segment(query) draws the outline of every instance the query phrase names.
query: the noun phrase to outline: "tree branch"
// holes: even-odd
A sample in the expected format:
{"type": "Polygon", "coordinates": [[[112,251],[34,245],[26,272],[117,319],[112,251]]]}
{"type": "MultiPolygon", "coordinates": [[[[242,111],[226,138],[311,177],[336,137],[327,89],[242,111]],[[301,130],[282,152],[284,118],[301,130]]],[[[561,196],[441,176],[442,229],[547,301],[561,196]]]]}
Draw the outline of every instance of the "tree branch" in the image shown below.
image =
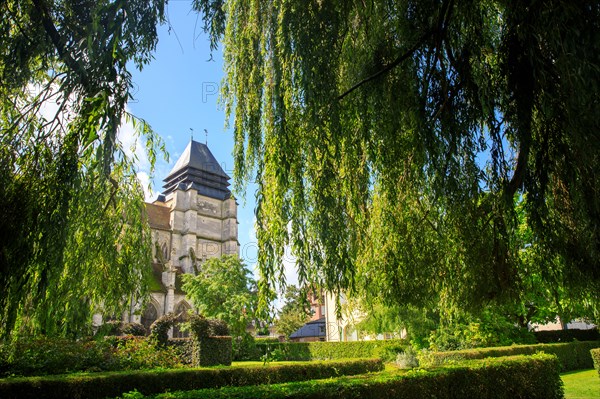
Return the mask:
{"type": "Polygon", "coordinates": [[[363,85],[367,83],[376,79],[385,74],[400,64],[405,60],[410,57],[423,45],[424,41],[428,38],[433,34],[433,30],[427,30],[419,39],[409,50],[397,58],[391,63],[379,71],[364,79],[357,83],[347,90],[338,96],[337,100],[341,100],[348,95],[363,85]]]}
{"type": "Polygon", "coordinates": [[[72,58],[70,54],[65,47],[64,43],[52,20],[47,6],[44,0],[32,0],[32,2],[39,12],[39,16],[46,32],[57,50],[60,57],[70,69],[74,71],[79,77],[83,86],[88,87],[89,81],[85,68],[72,58]]]}
{"type": "MultiPolygon", "coordinates": [[[[453,4],[453,0],[445,0],[442,5],[437,26],[437,27],[429,30],[424,33],[411,48],[391,63],[379,71],[371,75],[357,83],[337,97],[338,101],[342,99],[363,85],[382,76],[400,64],[405,60],[410,57],[422,46],[426,39],[435,34],[440,38],[445,35],[451,14],[453,4]]],[[[441,45],[438,45],[438,49],[442,46],[441,45]]]]}

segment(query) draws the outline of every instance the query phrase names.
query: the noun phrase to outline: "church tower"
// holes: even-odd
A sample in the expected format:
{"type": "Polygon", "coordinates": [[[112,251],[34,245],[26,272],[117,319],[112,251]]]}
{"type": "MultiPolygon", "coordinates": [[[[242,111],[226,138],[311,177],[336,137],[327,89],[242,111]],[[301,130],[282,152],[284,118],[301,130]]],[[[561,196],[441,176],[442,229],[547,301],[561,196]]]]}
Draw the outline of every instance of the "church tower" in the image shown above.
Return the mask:
{"type": "Polygon", "coordinates": [[[229,189],[229,177],[223,170],[206,145],[195,141],[190,142],[168,176],[164,180],[164,192],[154,204],[161,202],[169,208],[172,241],[171,248],[171,262],[174,267],[180,267],[184,273],[193,273],[193,255],[198,261],[227,254],[239,254],[239,244],[237,240],[237,205],[229,189]]]}
{"type": "Polygon", "coordinates": [[[163,193],[152,203],[145,204],[152,233],[152,239],[156,248],[153,266],[154,280],[151,289],[151,302],[146,305],[140,321],[147,327],[158,317],[169,312],[180,312],[190,308],[190,304],[180,286],[180,275],[186,273],[195,273],[207,259],[228,254],[239,255],[237,212],[237,204],[229,189],[229,178],[206,145],[192,140],[185,149],[168,176],[164,180],[163,193]]]}

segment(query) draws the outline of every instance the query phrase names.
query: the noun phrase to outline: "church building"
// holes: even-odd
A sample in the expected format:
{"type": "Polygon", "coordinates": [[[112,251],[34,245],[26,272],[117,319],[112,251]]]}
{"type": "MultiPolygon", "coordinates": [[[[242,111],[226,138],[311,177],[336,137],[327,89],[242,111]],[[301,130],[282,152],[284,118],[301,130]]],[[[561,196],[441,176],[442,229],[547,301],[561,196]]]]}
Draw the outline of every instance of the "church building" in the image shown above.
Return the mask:
{"type": "MultiPolygon", "coordinates": [[[[181,312],[191,308],[191,304],[181,289],[181,275],[185,273],[195,273],[203,261],[210,258],[228,254],[239,255],[237,204],[228,187],[230,178],[224,171],[207,146],[192,139],[169,174],[164,180],[163,193],[152,203],[147,203],[146,207],[154,245],[153,278],[150,285],[151,295],[150,301],[144,305],[142,314],[126,317],[132,321],[140,322],[148,328],[159,316],[169,312],[181,312]]],[[[181,334],[176,330],[172,335],[177,336],[181,334]]]]}

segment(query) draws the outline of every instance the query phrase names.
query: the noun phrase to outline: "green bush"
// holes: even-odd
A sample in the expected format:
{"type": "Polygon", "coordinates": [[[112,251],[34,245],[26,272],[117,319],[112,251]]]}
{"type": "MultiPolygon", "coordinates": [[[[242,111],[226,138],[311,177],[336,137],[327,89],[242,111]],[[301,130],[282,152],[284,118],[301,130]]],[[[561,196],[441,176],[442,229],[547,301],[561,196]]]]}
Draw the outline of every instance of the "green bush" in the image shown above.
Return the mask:
{"type": "Polygon", "coordinates": [[[168,346],[172,347],[176,355],[182,364],[192,366],[193,343],[192,339],[188,338],[174,338],[168,340],[168,346]]]}
{"type": "Polygon", "coordinates": [[[434,350],[441,351],[457,350],[488,347],[506,346],[516,344],[533,344],[537,343],[534,335],[526,328],[516,326],[513,321],[493,309],[484,309],[480,314],[476,315],[461,312],[453,317],[453,322],[449,324],[443,323],[429,335],[429,347],[434,350]]]}
{"type": "Polygon", "coordinates": [[[385,367],[380,360],[371,359],[339,362],[316,362],[300,364],[247,367],[235,367],[200,369],[186,369],[151,371],[137,371],[113,373],[95,373],[87,375],[49,376],[44,377],[0,379],[0,398],[6,399],[17,398],[22,399],[67,398],[98,398],[113,397],[135,389],[146,395],[179,389],[190,390],[194,389],[265,384],[328,378],[345,375],[352,375],[380,371],[385,367]]]}
{"type": "Polygon", "coordinates": [[[100,340],[76,341],[55,338],[23,339],[11,346],[5,345],[0,346],[0,376],[24,376],[58,374],[85,371],[107,371],[148,369],[159,367],[183,367],[185,359],[175,347],[155,347],[146,339],[142,337],[126,336],[110,336],[100,340]]]}
{"type": "Polygon", "coordinates": [[[139,323],[132,322],[130,323],[123,323],[123,324],[121,328],[121,332],[126,335],[141,336],[145,336],[149,333],[148,332],[145,327],[141,324],[139,323]]]}
{"type": "Polygon", "coordinates": [[[158,368],[178,368],[184,366],[184,362],[174,346],[166,345],[167,346],[156,347],[153,342],[147,339],[136,337],[131,337],[134,339],[121,340],[113,355],[116,359],[118,363],[118,370],[140,370],[158,368]]]}
{"type": "Polygon", "coordinates": [[[600,378],[600,348],[595,348],[597,349],[592,349],[590,350],[591,356],[593,360],[594,367],[598,372],[600,378]]]}
{"type": "Polygon", "coordinates": [[[227,336],[213,336],[220,333],[227,334],[229,330],[226,323],[220,320],[212,319],[207,319],[199,315],[191,315],[189,323],[192,341],[192,365],[197,366],[230,365],[232,360],[232,346],[231,337],[227,336]]]}
{"type": "Polygon", "coordinates": [[[117,320],[109,320],[101,325],[96,332],[96,336],[102,337],[105,336],[117,336],[121,334],[121,328],[122,322],[117,320]]]}
{"type": "Polygon", "coordinates": [[[114,356],[114,352],[110,344],[102,341],[74,341],[62,339],[37,338],[39,339],[22,339],[12,345],[5,344],[0,351],[0,376],[17,375],[38,375],[57,374],[78,371],[112,370],[119,367],[118,361],[114,356]]]}
{"type": "Polygon", "coordinates": [[[395,361],[396,364],[399,368],[404,369],[415,368],[419,366],[417,355],[417,353],[410,345],[403,353],[399,353],[395,361]]]}
{"type": "Polygon", "coordinates": [[[537,342],[542,343],[570,342],[575,340],[582,341],[596,341],[600,340],[600,334],[597,328],[594,328],[585,330],[577,329],[557,330],[547,331],[538,331],[534,332],[537,342]]]}
{"type": "Polygon", "coordinates": [[[352,358],[371,358],[378,357],[388,361],[392,361],[396,359],[397,354],[403,352],[408,345],[404,340],[377,340],[374,341],[332,342],[281,343],[256,343],[256,349],[251,360],[260,360],[264,356],[269,356],[273,351],[277,350],[283,353],[283,360],[326,360],[352,358]]]}
{"type": "Polygon", "coordinates": [[[208,366],[223,365],[227,366],[231,365],[232,359],[232,338],[229,336],[223,336],[219,337],[205,337],[199,341],[195,341],[193,345],[193,352],[192,356],[193,362],[193,366],[208,366]]]}
{"type": "Polygon", "coordinates": [[[260,354],[257,350],[255,343],[256,342],[255,338],[251,335],[246,333],[245,335],[235,337],[232,342],[233,357],[235,361],[240,361],[255,360],[259,358],[260,354]]]}
{"type": "Polygon", "coordinates": [[[177,324],[181,322],[180,317],[173,313],[166,313],[153,322],[150,328],[150,332],[149,339],[157,346],[166,346],[168,342],[168,331],[177,324]]]}
{"type": "Polygon", "coordinates": [[[145,336],[148,332],[142,324],[133,322],[131,323],[119,321],[108,321],[99,327],[96,333],[96,337],[115,336],[126,335],[141,336],[145,336]]]}
{"type": "MultiPolygon", "coordinates": [[[[156,398],[183,399],[199,398],[206,399],[227,399],[233,397],[240,399],[277,399],[282,398],[313,399],[337,398],[396,399],[470,399],[474,398],[503,399],[523,398],[534,399],[556,399],[563,398],[563,391],[556,358],[550,355],[536,355],[528,357],[522,356],[481,361],[471,361],[468,365],[431,371],[415,370],[403,374],[395,373],[383,373],[354,377],[347,377],[325,380],[245,387],[228,387],[217,390],[212,389],[172,392],[162,395],[157,395],[156,398]]],[[[140,393],[134,393],[123,397],[130,399],[144,398],[140,393]]]]}
{"type": "Polygon", "coordinates": [[[424,351],[419,354],[419,362],[422,367],[433,367],[458,361],[473,359],[480,359],[492,357],[499,357],[517,355],[528,355],[540,352],[557,355],[562,371],[569,371],[589,368],[593,367],[592,359],[590,355],[590,349],[596,348],[600,347],[600,341],[582,342],[576,342],[569,343],[525,345],[517,345],[505,347],[484,348],[444,352],[432,352],[424,351]]]}
{"type": "Polygon", "coordinates": [[[256,336],[255,341],[257,344],[265,344],[278,343],[282,342],[277,338],[269,337],[257,337],[256,336]]]}

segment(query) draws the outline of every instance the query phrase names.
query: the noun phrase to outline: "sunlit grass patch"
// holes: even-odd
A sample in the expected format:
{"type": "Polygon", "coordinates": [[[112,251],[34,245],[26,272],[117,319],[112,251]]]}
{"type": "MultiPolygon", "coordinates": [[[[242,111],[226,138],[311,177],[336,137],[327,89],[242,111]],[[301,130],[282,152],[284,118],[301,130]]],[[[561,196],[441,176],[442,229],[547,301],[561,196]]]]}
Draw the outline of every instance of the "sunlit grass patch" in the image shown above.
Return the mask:
{"type": "Polygon", "coordinates": [[[563,380],[566,399],[595,399],[600,398],[600,379],[596,370],[592,369],[591,370],[577,371],[565,373],[561,374],[561,379],[563,380]]]}

